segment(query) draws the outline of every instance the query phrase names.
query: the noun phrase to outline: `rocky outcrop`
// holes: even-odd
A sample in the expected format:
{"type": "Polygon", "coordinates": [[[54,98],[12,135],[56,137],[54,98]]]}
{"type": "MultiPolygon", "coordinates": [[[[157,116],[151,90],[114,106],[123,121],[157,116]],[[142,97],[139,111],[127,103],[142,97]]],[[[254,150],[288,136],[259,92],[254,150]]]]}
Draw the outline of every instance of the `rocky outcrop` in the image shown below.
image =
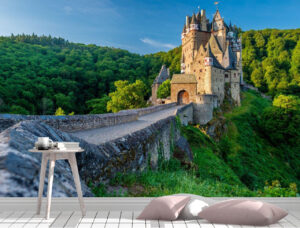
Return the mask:
{"type": "MultiPolygon", "coordinates": [[[[7,129],[0,134],[0,197],[15,196],[19,197],[23,196],[28,197],[37,196],[39,180],[39,173],[41,161],[41,154],[28,152],[29,149],[33,148],[34,142],[41,136],[47,136],[56,141],[62,141],[67,140],[72,141],[68,134],[59,131],[52,128],[45,124],[32,121],[23,121],[7,129]]],[[[53,196],[76,196],[76,190],[70,168],[69,164],[63,160],[56,161],[53,191],[53,196]]],[[[90,190],[83,181],[82,183],[83,196],[93,196],[90,190]]],[[[48,180],[46,175],[44,195],[46,195],[47,184],[48,180]]]]}
{"type": "MultiPolygon", "coordinates": [[[[56,129],[40,121],[24,121],[20,122],[0,133],[0,196],[37,196],[41,158],[40,154],[28,152],[33,146],[38,137],[45,136],[50,138],[54,141],[73,141],[80,142],[80,146],[86,151],[77,155],[77,161],[80,174],[83,192],[84,196],[92,196],[91,190],[87,187],[87,183],[91,182],[96,185],[111,178],[118,172],[122,173],[140,171],[149,168],[156,169],[162,160],[171,158],[175,142],[179,139],[180,135],[175,116],[170,117],[156,122],[150,126],[118,139],[103,144],[95,145],[56,129]]],[[[56,161],[53,191],[53,196],[76,196],[76,191],[69,165],[65,160],[56,161]]],[[[47,179],[44,194],[46,193],[47,179]]]]}
{"type": "Polygon", "coordinates": [[[175,147],[174,156],[175,157],[182,161],[191,161],[193,160],[193,156],[192,151],[188,142],[187,139],[182,136],[176,141],[175,147]]]}

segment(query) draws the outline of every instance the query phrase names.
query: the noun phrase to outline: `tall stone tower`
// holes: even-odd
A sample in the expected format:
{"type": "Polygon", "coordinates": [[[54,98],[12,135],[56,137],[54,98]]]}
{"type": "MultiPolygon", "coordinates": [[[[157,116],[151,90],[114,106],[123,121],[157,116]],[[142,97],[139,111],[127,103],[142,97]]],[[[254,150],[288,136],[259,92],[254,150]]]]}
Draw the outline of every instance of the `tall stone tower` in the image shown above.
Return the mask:
{"type": "Polygon", "coordinates": [[[241,40],[237,37],[237,32],[233,27],[226,24],[218,9],[213,17],[211,23],[206,16],[205,10],[201,10],[196,14],[192,14],[192,16],[186,16],[181,37],[182,43],[181,66],[181,74],[174,75],[171,81],[171,102],[183,103],[184,104],[192,102],[194,107],[194,119],[196,123],[206,124],[212,117],[214,108],[218,107],[222,104],[226,94],[231,94],[232,99],[239,105],[240,103],[240,86],[242,75],[241,40]]]}

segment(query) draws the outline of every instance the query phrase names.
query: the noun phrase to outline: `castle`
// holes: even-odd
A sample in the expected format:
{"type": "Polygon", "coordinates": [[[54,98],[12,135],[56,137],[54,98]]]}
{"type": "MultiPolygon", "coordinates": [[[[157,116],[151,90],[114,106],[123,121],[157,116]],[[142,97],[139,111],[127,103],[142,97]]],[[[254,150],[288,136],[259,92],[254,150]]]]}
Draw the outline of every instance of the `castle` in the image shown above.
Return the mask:
{"type": "MultiPolygon", "coordinates": [[[[186,19],[181,36],[182,44],[181,69],[181,74],[173,74],[171,82],[171,97],[163,101],[167,103],[174,102],[181,104],[187,104],[192,102],[194,106],[194,120],[199,123],[207,123],[212,117],[213,109],[220,106],[223,102],[226,93],[231,94],[232,99],[239,105],[240,103],[240,86],[242,79],[242,61],[241,50],[242,52],[241,40],[237,36],[237,31],[233,28],[231,24],[228,26],[217,9],[211,23],[206,16],[205,10],[202,10],[191,16],[186,16],[186,19]]],[[[152,86],[152,103],[157,104],[156,93],[159,86],[164,80],[170,77],[164,65],[152,86]]]]}

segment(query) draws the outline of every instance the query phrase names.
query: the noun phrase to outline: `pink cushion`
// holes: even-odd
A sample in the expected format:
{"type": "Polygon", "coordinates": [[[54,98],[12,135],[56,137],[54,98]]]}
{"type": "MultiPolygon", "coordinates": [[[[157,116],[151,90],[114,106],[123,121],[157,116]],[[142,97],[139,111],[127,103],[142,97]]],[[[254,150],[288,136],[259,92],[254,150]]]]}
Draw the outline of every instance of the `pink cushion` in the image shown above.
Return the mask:
{"type": "Polygon", "coordinates": [[[230,224],[245,225],[260,226],[264,226],[272,224],[277,222],[281,219],[285,217],[288,213],[280,208],[274,205],[259,201],[246,200],[240,199],[236,199],[232,200],[229,200],[217,203],[202,210],[198,215],[199,217],[207,220],[213,223],[230,224]]]}
{"type": "Polygon", "coordinates": [[[154,199],[149,203],[138,217],[138,219],[156,220],[160,219],[161,220],[175,220],[179,215],[181,211],[189,201],[190,200],[190,196],[178,196],[170,195],[172,196],[167,196],[159,197],[154,199]]]}

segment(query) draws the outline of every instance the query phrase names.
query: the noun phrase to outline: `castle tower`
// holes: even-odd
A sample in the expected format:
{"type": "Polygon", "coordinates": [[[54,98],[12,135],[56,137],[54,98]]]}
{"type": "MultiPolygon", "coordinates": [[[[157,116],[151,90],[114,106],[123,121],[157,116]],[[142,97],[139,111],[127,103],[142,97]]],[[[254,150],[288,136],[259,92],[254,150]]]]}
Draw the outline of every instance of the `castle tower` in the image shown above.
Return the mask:
{"type": "Polygon", "coordinates": [[[187,16],[186,19],[185,28],[185,33],[182,33],[182,49],[181,72],[188,73],[186,74],[194,73],[200,70],[201,69],[195,69],[194,62],[195,64],[195,59],[199,51],[200,46],[206,46],[207,43],[210,37],[210,33],[208,32],[207,31],[207,21],[204,10],[202,10],[200,15],[200,12],[197,13],[197,15],[193,14],[192,17],[187,16]]]}
{"type": "Polygon", "coordinates": [[[214,34],[218,41],[223,52],[225,51],[226,47],[226,35],[227,33],[225,23],[223,18],[222,18],[220,13],[219,10],[217,10],[213,18],[212,25],[212,33],[214,34]]]}
{"type": "Polygon", "coordinates": [[[206,55],[204,60],[205,70],[204,86],[205,94],[213,94],[212,83],[212,68],[214,64],[214,59],[211,51],[210,44],[208,43],[206,55]]]}
{"type": "Polygon", "coordinates": [[[207,31],[207,27],[208,21],[206,17],[206,12],[203,8],[201,11],[201,31],[207,31]]]}
{"type": "Polygon", "coordinates": [[[205,10],[201,10],[191,16],[186,16],[185,24],[181,35],[182,43],[181,74],[176,76],[176,80],[171,80],[171,102],[178,102],[182,91],[187,94],[192,94],[190,101],[195,102],[194,107],[198,107],[194,113],[196,116],[203,111],[205,113],[210,112],[209,117],[212,117],[213,108],[218,106],[223,103],[227,88],[231,89],[232,98],[239,104],[240,100],[240,80],[242,76],[241,42],[236,35],[236,30],[231,24],[228,27],[222,18],[219,10],[217,10],[211,23],[207,19],[205,10]]]}
{"type": "Polygon", "coordinates": [[[152,85],[152,94],[151,101],[154,105],[158,104],[157,99],[157,92],[160,85],[165,81],[170,78],[169,71],[169,69],[165,66],[167,65],[162,65],[161,69],[158,75],[154,81],[152,85]]]}

